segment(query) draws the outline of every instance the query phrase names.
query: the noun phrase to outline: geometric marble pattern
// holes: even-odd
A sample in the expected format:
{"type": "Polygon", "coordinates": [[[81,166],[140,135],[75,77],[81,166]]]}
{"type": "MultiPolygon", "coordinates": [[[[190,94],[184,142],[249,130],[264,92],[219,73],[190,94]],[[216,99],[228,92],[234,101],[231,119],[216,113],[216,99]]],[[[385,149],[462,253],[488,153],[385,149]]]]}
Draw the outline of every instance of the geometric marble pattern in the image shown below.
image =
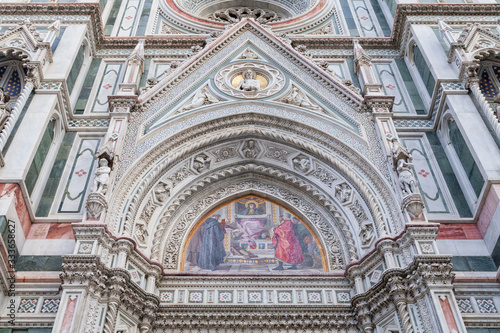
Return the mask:
{"type": "Polygon", "coordinates": [[[346,291],[338,291],[337,293],[336,291],[337,301],[339,303],[349,303],[351,299],[350,294],[350,292],[346,291]]]}
{"type": "Polygon", "coordinates": [[[188,302],[191,303],[202,303],[203,301],[203,292],[201,291],[190,291],[189,294],[189,298],[188,302]]]}
{"type": "Polygon", "coordinates": [[[463,313],[474,313],[474,308],[473,310],[472,304],[470,299],[457,299],[457,304],[460,312],[463,313]]]}
{"type": "Polygon", "coordinates": [[[60,299],[51,299],[45,298],[47,299],[43,299],[42,307],[41,309],[41,313],[57,313],[60,302],[60,299]]]}
{"type": "Polygon", "coordinates": [[[169,303],[173,303],[174,299],[174,291],[164,291],[160,292],[160,301],[163,302],[169,303]]]}
{"type": "Polygon", "coordinates": [[[18,310],[19,313],[34,313],[38,302],[38,298],[33,298],[31,299],[21,299],[18,310]]]}
{"type": "Polygon", "coordinates": [[[308,303],[322,303],[322,296],[320,291],[308,291],[307,293],[307,297],[308,303]]]}
{"type": "Polygon", "coordinates": [[[498,311],[492,299],[476,299],[476,302],[478,306],[480,313],[498,313],[498,311]]]}
{"type": "Polygon", "coordinates": [[[288,291],[282,291],[278,292],[278,302],[281,303],[291,303],[292,301],[292,292],[288,291]]]}

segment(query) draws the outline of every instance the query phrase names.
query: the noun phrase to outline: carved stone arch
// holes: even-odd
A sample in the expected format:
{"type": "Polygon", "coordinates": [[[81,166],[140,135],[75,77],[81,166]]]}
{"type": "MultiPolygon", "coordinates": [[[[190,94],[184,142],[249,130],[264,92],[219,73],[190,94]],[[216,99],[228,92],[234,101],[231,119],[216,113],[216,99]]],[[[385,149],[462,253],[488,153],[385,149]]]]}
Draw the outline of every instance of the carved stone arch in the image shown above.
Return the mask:
{"type": "Polygon", "coordinates": [[[24,63],[31,61],[32,55],[30,52],[22,48],[10,46],[8,47],[0,48],[0,55],[6,56],[7,60],[18,60],[24,63]]]}
{"type": "Polygon", "coordinates": [[[187,240],[189,233],[202,217],[206,215],[215,208],[230,200],[247,195],[255,195],[267,198],[286,207],[302,218],[314,231],[321,241],[324,248],[329,270],[343,270],[348,262],[355,260],[357,254],[350,252],[346,243],[341,241],[341,237],[329,217],[326,207],[317,206],[314,201],[305,191],[299,190],[284,183],[254,174],[250,174],[237,180],[229,178],[210,185],[186,200],[184,204],[177,208],[172,216],[160,218],[160,224],[166,229],[157,231],[161,236],[161,242],[158,243],[160,252],[152,252],[152,259],[160,261],[164,265],[165,269],[176,270],[180,268],[181,260],[180,256],[187,240]]]}
{"type": "Polygon", "coordinates": [[[476,50],[472,52],[471,57],[473,61],[478,63],[484,60],[491,59],[496,57],[500,55],[500,49],[499,49],[495,47],[490,47],[486,48],[483,48],[476,50]]]}
{"type": "Polygon", "coordinates": [[[274,181],[290,184],[288,186],[295,191],[300,191],[307,197],[310,202],[316,202],[317,206],[336,223],[335,227],[343,240],[346,249],[349,254],[349,260],[356,260],[359,256],[358,252],[360,240],[356,236],[348,219],[333,197],[304,178],[293,174],[282,168],[261,164],[251,163],[231,165],[203,175],[181,191],[177,192],[162,209],[160,214],[154,215],[160,220],[158,224],[153,227],[154,231],[151,250],[153,258],[157,259],[160,249],[160,244],[166,230],[173,220],[174,216],[183,204],[208,187],[214,188],[212,184],[218,184],[222,180],[231,179],[236,181],[241,177],[250,174],[268,179],[271,185],[274,181]]]}
{"type": "Polygon", "coordinates": [[[297,122],[280,119],[280,123],[287,123],[288,129],[280,131],[270,127],[271,116],[252,115],[235,115],[222,120],[217,120],[198,125],[158,144],[146,153],[130,167],[117,186],[117,190],[113,192],[111,200],[109,221],[111,226],[118,232],[130,235],[132,223],[145,196],[169,167],[190,154],[221,140],[249,137],[263,138],[292,145],[317,157],[346,175],[359,189],[373,213],[379,234],[384,235],[388,234],[385,224],[387,220],[401,230],[402,222],[401,214],[394,204],[396,202],[392,188],[370,161],[348,146],[334,138],[330,138],[324,134],[297,122]],[[317,144],[308,139],[307,135],[316,135],[317,144]],[[381,210],[381,204],[387,205],[385,211],[381,210]],[[190,141],[190,145],[183,144],[190,141]],[[371,188],[366,184],[372,184],[371,188]]]}

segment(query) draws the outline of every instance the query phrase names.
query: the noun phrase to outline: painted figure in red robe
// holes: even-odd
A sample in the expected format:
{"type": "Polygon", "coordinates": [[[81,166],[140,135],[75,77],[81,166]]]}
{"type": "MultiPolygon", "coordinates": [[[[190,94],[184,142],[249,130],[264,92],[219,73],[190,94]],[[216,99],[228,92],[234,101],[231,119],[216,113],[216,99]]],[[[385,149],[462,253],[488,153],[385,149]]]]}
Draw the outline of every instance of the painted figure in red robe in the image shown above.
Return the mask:
{"type": "Polygon", "coordinates": [[[297,264],[302,263],[304,259],[299,241],[294,232],[293,224],[291,220],[291,216],[289,213],[285,213],[279,217],[281,224],[273,228],[273,233],[272,244],[275,250],[275,256],[279,262],[278,266],[272,270],[283,270],[283,263],[288,263],[293,265],[288,269],[297,269],[297,264]]]}

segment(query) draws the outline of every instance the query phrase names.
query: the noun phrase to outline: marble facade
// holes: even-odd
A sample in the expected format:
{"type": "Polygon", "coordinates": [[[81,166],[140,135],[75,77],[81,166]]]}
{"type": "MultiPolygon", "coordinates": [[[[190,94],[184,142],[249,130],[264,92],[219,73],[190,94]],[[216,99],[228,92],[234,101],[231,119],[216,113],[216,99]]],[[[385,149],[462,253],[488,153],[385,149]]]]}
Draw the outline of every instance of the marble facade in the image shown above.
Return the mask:
{"type": "Polygon", "coordinates": [[[500,5],[492,0],[464,1],[337,0],[311,1],[268,0],[220,1],[107,0],[79,2],[17,1],[0,3],[0,251],[0,332],[148,333],[157,332],[242,332],[491,333],[500,330],[500,120],[500,5]],[[204,267],[203,260],[215,260],[215,265],[204,267]]]}

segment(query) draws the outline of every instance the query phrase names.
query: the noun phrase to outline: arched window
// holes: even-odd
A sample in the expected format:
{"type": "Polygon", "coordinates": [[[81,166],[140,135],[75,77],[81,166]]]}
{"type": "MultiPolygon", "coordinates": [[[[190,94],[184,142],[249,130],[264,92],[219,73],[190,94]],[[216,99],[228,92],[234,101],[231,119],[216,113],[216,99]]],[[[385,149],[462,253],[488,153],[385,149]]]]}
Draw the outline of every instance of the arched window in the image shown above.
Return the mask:
{"type": "Polygon", "coordinates": [[[489,102],[493,102],[493,101],[500,91],[500,62],[490,61],[483,61],[481,65],[479,72],[479,79],[480,77],[479,86],[484,96],[489,102]]]}
{"type": "Polygon", "coordinates": [[[24,85],[24,81],[26,73],[26,69],[22,67],[22,62],[15,60],[4,60],[0,59],[0,87],[4,88],[4,92],[9,95],[11,99],[9,104],[13,104],[21,92],[24,85]]]}

